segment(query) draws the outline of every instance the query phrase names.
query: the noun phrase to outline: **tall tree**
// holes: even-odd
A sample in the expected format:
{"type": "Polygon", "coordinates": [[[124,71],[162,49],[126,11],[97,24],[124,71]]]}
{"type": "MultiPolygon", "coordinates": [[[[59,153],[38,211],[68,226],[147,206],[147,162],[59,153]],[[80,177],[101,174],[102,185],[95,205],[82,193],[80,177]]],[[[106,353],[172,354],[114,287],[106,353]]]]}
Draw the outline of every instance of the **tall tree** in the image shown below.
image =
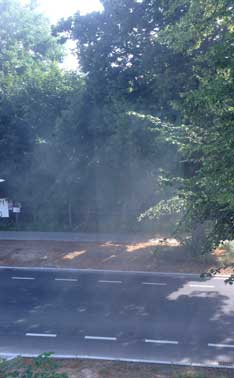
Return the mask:
{"type": "Polygon", "coordinates": [[[171,2],[167,12],[168,16],[180,11],[180,16],[178,20],[165,26],[159,34],[159,41],[177,54],[179,52],[191,58],[192,70],[192,76],[196,83],[195,87],[185,87],[180,93],[180,100],[173,103],[182,118],[176,125],[168,126],[162,131],[167,138],[178,145],[183,157],[184,177],[174,177],[170,180],[163,180],[169,182],[176,182],[174,196],[167,201],[162,202],[148,211],[148,215],[156,216],[161,212],[169,212],[175,209],[185,211],[184,223],[193,233],[192,247],[199,252],[208,252],[222,240],[234,238],[234,217],[233,166],[232,162],[234,157],[233,149],[234,143],[233,134],[234,126],[233,122],[234,62],[234,54],[233,3],[228,0],[209,0],[204,3],[198,1],[185,0],[171,2]],[[204,233],[204,243],[197,248],[195,241],[201,237],[202,229],[204,233]]]}
{"type": "Polygon", "coordinates": [[[165,117],[175,117],[175,113],[170,106],[170,101],[176,98],[179,92],[190,76],[190,58],[180,52],[176,53],[165,45],[158,42],[158,33],[171,18],[178,20],[177,13],[169,17],[163,7],[163,1],[147,0],[143,1],[127,0],[118,1],[102,0],[104,10],[100,13],[96,12],[83,16],[78,13],[66,21],[62,20],[54,30],[61,34],[74,39],[77,43],[77,53],[82,69],[87,75],[87,79],[91,90],[97,99],[119,95],[129,101],[133,106],[137,107],[150,108],[165,117]]]}
{"type": "Polygon", "coordinates": [[[53,32],[63,37],[72,37],[77,43],[77,54],[82,69],[86,76],[86,92],[84,105],[85,117],[81,117],[77,107],[75,107],[76,118],[83,120],[83,128],[86,132],[86,142],[89,147],[90,170],[92,178],[87,186],[92,188],[92,207],[99,211],[97,207],[108,213],[112,212],[119,223],[129,225],[134,218],[135,227],[137,214],[155,198],[152,180],[143,194],[143,182],[148,180],[161,164],[165,165],[171,156],[175,156],[175,149],[167,144],[160,138],[156,130],[152,131],[147,125],[130,118],[128,114],[130,110],[150,111],[166,118],[173,119],[177,116],[176,111],[171,107],[170,102],[179,93],[175,88],[182,86],[186,80],[185,71],[190,70],[189,60],[180,53],[172,56],[169,49],[157,43],[154,37],[162,26],[164,21],[164,16],[161,11],[160,4],[150,1],[141,2],[131,1],[114,2],[110,1],[103,1],[104,12],[82,16],[78,13],[73,17],[65,21],[61,21],[53,32]],[[176,70],[175,60],[183,67],[184,72],[176,70]],[[129,218],[121,214],[133,214],[129,218]]]}
{"type": "MultiPolygon", "coordinates": [[[[61,44],[52,36],[48,20],[41,15],[30,5],[24,7],[18,0],[0,0],[1,17],[0,24],[0,148],[0,172],[6,179],[7,189],[6,194],[24,202],[24,207],[29,208],[31,203],[40,202],[40,195],[35,202],[35,197],[43,190],[42,179],[40,172],[42,165],[38,158],[38,151],[42,149],[42,144],[46,150],[50,150],[54,131],[56,127],[56,120],[62,110],[66,105],[67,95],[71,87],[71,78],[62,72],[58,65],[63,56],[61,44]],[[34,160],[39,161],[36,170],[34,160]],[[37,186],[40,181],[41,189],[37,186]],[[37,184],[34,182],[37,175],[37,184]]],[[[42,161],[44,156],[40,155],[42,161]]]]}

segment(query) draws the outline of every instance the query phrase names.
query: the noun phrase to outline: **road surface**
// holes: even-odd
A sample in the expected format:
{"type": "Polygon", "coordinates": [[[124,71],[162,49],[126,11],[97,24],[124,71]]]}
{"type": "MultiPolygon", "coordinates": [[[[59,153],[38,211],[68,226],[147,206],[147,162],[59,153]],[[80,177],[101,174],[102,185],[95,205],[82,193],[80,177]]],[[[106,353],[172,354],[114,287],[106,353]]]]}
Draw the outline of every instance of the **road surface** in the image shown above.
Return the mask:
{"type": "Polygon", "coordinates": [[[26,355],[30,356],[45,352],[52,352],[61,357],[82,357],[179,364],[198,364],[212,366],[225,366],[234,367],[234,288],[225,285],[222,277],[218,277],[203,281],[196,275],[95,271],[56,269],[18,268],[0,267],[0,356],[26,355]]]}
{"type": "Polygon", "coordinates": [[[0,231],[0,240],[27,240],[34,241],[32,240],[53,241],[63,241],[86,242],[114,242],[118,243],[122,242],[124,243],[145,242],[156,237],[161,237],[158,235],[154,236],[154,235],[137,234],[121,233],[93,233],[71,232],[44,232],[22,231],[0,231]]]}

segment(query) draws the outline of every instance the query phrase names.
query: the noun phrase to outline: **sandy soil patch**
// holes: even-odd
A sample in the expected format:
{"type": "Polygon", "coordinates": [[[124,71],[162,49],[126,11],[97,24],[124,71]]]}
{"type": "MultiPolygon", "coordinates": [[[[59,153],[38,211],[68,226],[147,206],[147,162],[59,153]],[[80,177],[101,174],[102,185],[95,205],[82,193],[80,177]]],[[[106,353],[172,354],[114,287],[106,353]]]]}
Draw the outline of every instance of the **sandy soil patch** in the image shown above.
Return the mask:
{"type": "Polygon", "coordinates": [[[210,255],[208,259],[201,259],[193,258],[179,242],[175,239],[151,239],[146,242],[130,243],[115,243],[109,242],[103,243],[85,242],[87,243],[54,241],[0,241],[0,265],[28,266],[76,268],[81,269],[101,269],[151,271],[180,272],[191,272],[200,273],[208,269],[216,263],[216,257],[210,255]]]}

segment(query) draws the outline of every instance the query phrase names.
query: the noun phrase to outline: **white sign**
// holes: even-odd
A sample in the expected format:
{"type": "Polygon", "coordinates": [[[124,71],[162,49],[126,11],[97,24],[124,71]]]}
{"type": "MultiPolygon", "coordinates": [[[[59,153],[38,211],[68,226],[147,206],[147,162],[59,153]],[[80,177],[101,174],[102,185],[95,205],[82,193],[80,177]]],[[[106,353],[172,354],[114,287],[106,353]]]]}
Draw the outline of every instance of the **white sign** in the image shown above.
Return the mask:
{"type": "Polygon", "coordinates": [[[20,207],[14,207],[12,208],[13,212],[14,213],[20,213],[21,210],[20,207]]]}
{"type": "Polygon", "coordinates": [[[0,218],[7,218],[9,217],[9,213],[8,200],[6,199],[0,199],[0,218]]]}

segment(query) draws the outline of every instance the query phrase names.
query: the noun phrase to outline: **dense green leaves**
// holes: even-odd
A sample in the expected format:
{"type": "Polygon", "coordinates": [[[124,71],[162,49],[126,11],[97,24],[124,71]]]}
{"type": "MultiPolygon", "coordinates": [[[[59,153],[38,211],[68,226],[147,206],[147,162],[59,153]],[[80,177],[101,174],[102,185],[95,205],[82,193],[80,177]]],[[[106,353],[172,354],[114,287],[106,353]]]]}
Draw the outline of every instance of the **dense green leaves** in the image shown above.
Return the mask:
{"type": "MultiPolygon", "coordinates": [[[[164,204],[164,208],[173,210],[176,197],[179,205],[181,201],[186,212],[185,221],[192,228],[199,224],[209,224],[208,231],[208,245],[205,244],[204,252],[209,251],[211,247],[218,244],[222,240],[233,238],[234,234],[234,220],[233,169],[234,149],[233,129],[234,57],[233,6],[230,1],[214,1],[210,0],[205,3],[188,1],[178,2],[174,1],[168,9],[168,14],[172,14],[180,7],[182,16],[175,22],[170,22],[159,34],[159,41],[177,53],[178,51],[191,58],[193,77],[197,82],[196,87],[186,86],[180,93],[180,99],[174,102],[174,106],[180,114],[183,124],[178,123],[176,127],[172,126],[163,130],[164,135],[170,140],[177,144],[187,168],[186,177],[180,181],[180,185],[175,187],[174,201],[171,199],[164,204]]],[[[149,213],[157,215],[162,206],[161,202],[149,213]]]]}
{"type": "Polygon", "coordinates": [[[45,173],[45,163],[44,159],[49,150],[54,150],[54,140],[57,119],[69,101],[69,95],[78,85],[78,80],[75,75],[63,73],[57,64],[62,58],[61,46],[56,38],[51,36],[50,25],[46,19],[29,6],[25,7],[16,0],[1,0],[0,5],[1,10],[0,47],[0,166],[1,173],[6,179],[5,195],[11,196],[23,202],[23,207],[34,215],[33,203],[39,206],[41,199],[41,194],[44,190],[43,183],[47,188],[48,182],[54,180],[53,171],[45,173]],[[44,156],[41,152],[44,147],[44,156]]]}
{"type": "Polygon", "coordinates": [[[6,91],[9,93],[17,91],[24,85],[24,81],[30,77],[34,77],[35,72],[39,74],[41,70],[50,70],[51,62],[56,62],[62,59],[62,51],[60,46],[57,42],[55,38],[51,38],[49,25],[45,18],[32,10],[29,6],[25,7],[15,0],[0,0],[0,11],[1,15],[0,24],[0,74],[1,92],[6,91]]]}
{"type": "Polygon", "coordinates": [[[15,0],[0,0],[1,17],[0,26],[0,173],[8,179],[8,193],[23,201],[29,224],[43,224],[48,228],[63,227],[102,230],[130,230],[138,227],[136,219],[142,213],[141,219],[156,218],[163,214],[177,213],[181,225],[196,238],[198,229],[203,229],[206,240],[204,251],[208,251],[215,244],[234,235],[233,102],[234,50],[233,6],[230,0],[193,1],[189,0],[123,0],[119,1],[103,0],[104,11],[82,16],[78,13],[69,19],[60,21],[51,34],[49,23],[31,7],[24,7],[15,0]],[[76,40],[80,74],[61,71],[58,64],[62,60],[61,42],[68,38],[76,40]]]}

